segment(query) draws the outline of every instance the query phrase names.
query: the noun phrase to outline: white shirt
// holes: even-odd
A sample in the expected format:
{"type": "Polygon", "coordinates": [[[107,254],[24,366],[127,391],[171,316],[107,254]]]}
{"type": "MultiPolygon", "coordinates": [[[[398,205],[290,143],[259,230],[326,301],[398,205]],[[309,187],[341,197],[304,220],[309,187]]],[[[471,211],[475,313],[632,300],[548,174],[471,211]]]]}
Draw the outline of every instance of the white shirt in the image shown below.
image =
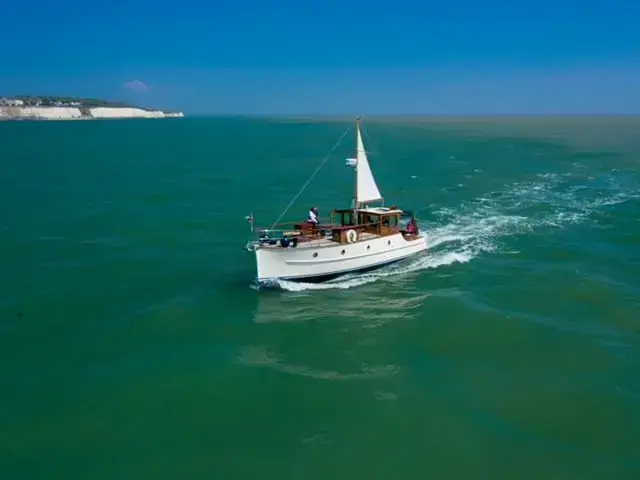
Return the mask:
{"type": "Polygon", "coordinates": [[[314,223],[318,223],[318,221],[317,216],[313,210],[310,210],[308,216],[308,222],[314,223]]]}

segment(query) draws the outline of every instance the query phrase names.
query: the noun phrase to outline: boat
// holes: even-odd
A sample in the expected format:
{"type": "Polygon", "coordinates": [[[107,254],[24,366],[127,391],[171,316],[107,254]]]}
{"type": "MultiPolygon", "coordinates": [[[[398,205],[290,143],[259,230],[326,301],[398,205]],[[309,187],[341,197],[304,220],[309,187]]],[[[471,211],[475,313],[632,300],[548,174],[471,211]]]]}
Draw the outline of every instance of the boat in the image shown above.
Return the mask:
{"type": "MultiPolygon", "coordinates": [[[[255,254],[256,270],[256,279],[259,284],[267,284],[281,280],[305,282],[323,282],[348,274],[367,272],[408,258],[427,250],[427,242],[425,236],[419,232],[417,220],[413,212],[392,205],[388,207],[384,206],[384,199],[375,180],[364,145],[361,132],[361,117],[356,118],[356,157],[346,159],[347,166],[354,168],[354,197],[349,208],[331,210],[328,223],[312,223],[308,221],[279,223],[293,201],[270,228],[255,228],[253,214],[247,215],[254,238],[245,244],[245,249],[255,254]],[[371,206],[377,202],[382,202],[377,206],[371,206]]],[[[319,170],[351,128],[350,126],[313,175],[319,170]]],[[[294,199],[301,194],[302,189],[294,199]]]]}

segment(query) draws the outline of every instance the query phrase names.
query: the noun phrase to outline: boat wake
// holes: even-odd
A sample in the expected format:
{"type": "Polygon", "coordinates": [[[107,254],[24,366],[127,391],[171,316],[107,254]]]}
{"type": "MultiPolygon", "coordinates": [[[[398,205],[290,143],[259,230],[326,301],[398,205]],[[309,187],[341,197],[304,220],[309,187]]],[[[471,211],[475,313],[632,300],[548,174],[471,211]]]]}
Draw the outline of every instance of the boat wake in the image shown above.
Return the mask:
{"type": "Polygon", "coordinates": [[[640,198],[640,188],[621,185],[615,173],[610,172],[600,178],[586,177],[582,183],[570,173],[560,174],[538,174],[533,181],[514,183],[504,190],[492,192],[465,202],[454,208],[433,205],[420,210],[430,212],[437,220],[433,222],[421,222],[423,233],[427,238],[428,250],[423,254],[371,273],[361,274],[349,274],[324,283],[305,283],[286,281],[279,281],[271,286],[285,291],[296,292],[312,290],[347,289],[357,287],[391,277],[466,263],[485,254],[494,252],[509,253],[505,248],[504,242],[509,237],[528,234],[544,228],[562,228],[582,222],[601,208],[640,198]]]}

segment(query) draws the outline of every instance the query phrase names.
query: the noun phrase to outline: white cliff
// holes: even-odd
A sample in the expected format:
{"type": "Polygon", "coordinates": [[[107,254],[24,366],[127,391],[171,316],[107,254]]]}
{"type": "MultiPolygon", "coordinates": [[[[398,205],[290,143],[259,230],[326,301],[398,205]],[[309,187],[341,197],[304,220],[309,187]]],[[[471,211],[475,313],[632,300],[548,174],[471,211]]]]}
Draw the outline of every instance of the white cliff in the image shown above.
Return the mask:
{"type": "Polygon", "coordinates": [[[77,119],[82,118],[82,114],[79,108],[67,107],[7,107],[9,117],[17,116],[22,118],[45,119],[54,120],[77,119]]]}
{"type": "Polygon", "coordinates": [[[158,110],[147,110],[136,108],[101,107],[89,108],[63,107],[6,107],[0,107],[0,118],[5,120],[18,119],[57,120],[98,119],[150,118],[161,118],[184,117],[183,112],[172,113],[168,113],[158,110]]]}
{"type": "Polygon", "coordinates": [[[137,108],[122,108],[100,107],[90,108],[90,115],[94,118],[164,118],[165,116],[164,112],[160,111],[149,111],[137,108]]]}

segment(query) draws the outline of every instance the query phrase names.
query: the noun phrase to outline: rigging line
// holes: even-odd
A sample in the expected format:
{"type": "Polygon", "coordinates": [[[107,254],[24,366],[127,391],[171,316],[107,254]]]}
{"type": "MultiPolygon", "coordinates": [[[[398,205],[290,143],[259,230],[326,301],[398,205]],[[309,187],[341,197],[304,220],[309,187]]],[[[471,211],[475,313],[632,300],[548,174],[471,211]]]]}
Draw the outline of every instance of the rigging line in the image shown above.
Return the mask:
{"type": "Polygon", "coordinates": [[[322,167],[340,144],[349,131],[351,130],[352,126],[349,126],[345,131],[340,138],[333,147],[329,153],[322,161],[310,177],[280,215],[277,220],[273,223],[270,229],[272,229],[277,225],[297,199],[303,192],[307,187],[322,167]]]}

